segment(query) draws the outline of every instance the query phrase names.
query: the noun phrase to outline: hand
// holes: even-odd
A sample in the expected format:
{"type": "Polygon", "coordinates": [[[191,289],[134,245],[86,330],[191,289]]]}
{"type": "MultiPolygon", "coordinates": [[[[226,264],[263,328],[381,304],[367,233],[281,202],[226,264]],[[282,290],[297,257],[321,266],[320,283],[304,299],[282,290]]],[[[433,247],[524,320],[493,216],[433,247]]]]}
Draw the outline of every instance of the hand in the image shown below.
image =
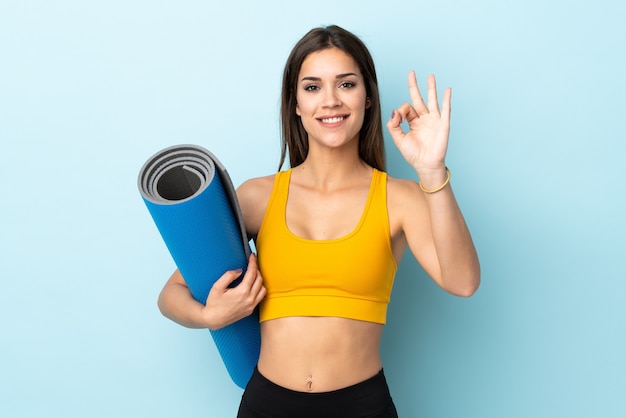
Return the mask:
{"type": "Polygon", "coordinates": [[[230,288],[229,285],[233,282],[238,279],[241,274],[241,270],[226,271],[214,284],[209,294],[203,312],[210,329],[218,329],[228,325],[250,315],[265,296],[266,290],[263,284],[263,280],[258,268],[256,256],[252,254],[249,259],[248,268],[242,280],[237,286],[230,288]]]}
{"type": "Polygon", "coordinates": [[[450,127],[451,95],[451,88],[445,88],[442,106],[440,113],[437,97],[435,75],[428,76],[428,106],[424,103],[418,87],[415,72],[411,71],[408,78],[409,91],[413,105],[405,103],[393,112],[387,126],[393,140],[403,156],[416,170],[420,176],[434,170],[440,171],[444,168],[450,127]],[[401,123],[406,120],[410,130],[405,133],[402,128],[401,123]]]}

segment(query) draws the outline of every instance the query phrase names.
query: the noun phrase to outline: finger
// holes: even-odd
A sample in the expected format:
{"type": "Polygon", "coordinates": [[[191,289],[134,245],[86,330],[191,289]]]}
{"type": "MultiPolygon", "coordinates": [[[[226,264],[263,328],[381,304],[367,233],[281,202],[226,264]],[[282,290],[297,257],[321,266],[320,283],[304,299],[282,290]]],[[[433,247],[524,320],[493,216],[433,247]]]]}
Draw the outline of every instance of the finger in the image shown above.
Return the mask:
{"type": "Polygon", "coordinates": [[[237,269],[235,270],[231,270],[227,271],[217,280],[213,283],[213,288],[224,291],[236,280],[240,277],[242,273],[242,269],[237,269]]]}
{"type": "Polygon", "coordinates": [[[410,71],[408,78],[409,92],[414,107],[418,114],[423,114],[428,113],[428,109],[422,98],[417,81],[416,75],[414,71],[410,71]]]}
{"type": "Polygon", "coordinates": [[[248,261],[247,271],[242,280],[241,284],[244,285],[245,289],[249,291],[254,283],[255,280],[258,273],[258,268],[257,259],[255,254],[251,254],[248,261]]]}
{"type": "Polygon", "coordinates": [[[261,302],[265,297],[267,293],[267,289],[263,286],[260,290],[257,296],[257,304],[261,302]]]}
{"type": "Polygon", "coordinates": [[[428,105],[429,111],[438,115],[439,113],[438,99],[437,95],[436,84],[435,76],[431,74],[428,78],[428,105]]]}
{"type": "MultiPolygon", "coordinates": [[[[255,297],[254,304],[255,306],[259,303],[264,299],[267,292],[267,291],[264,285],[263,287],[263,283],[262,279],[256,281],[255,284],[259,282],[259,285],[258,290],[254,293],[255,297]]],[[[255,289],[256,291],[256,286],[255,289]]]]}
{"type": "Polygon", "coordinates": [[[255,276],[246,298],[249,307],[252,310],[264,299],[267,292],[265,287],[263,285],[263,279],[260,273],[257,268],[257,272],[255,276]]]}
{"type": "Polygon", "coordinates": [[[419,115],[416,109],[408,103],[405,103],[398,108],[397,111],[401,116],[402,121],[406,120],[409,124],[414,121],[414,120],[419,119],[419,115]]]}
{"type": "Polygon", "coordinates": [[[400,141],[404,134],[404,132],[401,126],[402,120],[402,115],[398,111],[394,109],[392,113],[391,117],[388,121],[386,126],[392,138],[396,144],[400,141]]]}
{"type": "Polygon", "coordinates": [[[444,93],[441,111],[442,115],[442,117],[448,120],[450,119],[451,109],[451,98],[452,92],[451,88],[445,88],[444,93]]]}
{"type": "Polygon", "coordinates": [[[263,283],[263,279],[260,273],[261,272],[258,272],[251,287],[250,291],[251,295],[252,295],[256,298],[260,292],[264,289],[263,283]]]}

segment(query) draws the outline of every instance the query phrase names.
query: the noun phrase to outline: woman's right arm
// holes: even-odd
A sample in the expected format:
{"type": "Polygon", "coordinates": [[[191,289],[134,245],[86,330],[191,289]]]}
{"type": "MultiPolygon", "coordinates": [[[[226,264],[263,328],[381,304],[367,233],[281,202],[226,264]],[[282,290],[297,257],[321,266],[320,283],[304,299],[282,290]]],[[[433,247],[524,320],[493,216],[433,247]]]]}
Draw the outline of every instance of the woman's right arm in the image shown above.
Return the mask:
{"type": "Polygon", "coordinates": [[[237,286],[232,288],[227,287],[241,275],[241,270],[227,271],[215,282],[204,305],[193,298],[179,270],[175,271],[166,283],[161,292],[158,299],[158,307],[164,316],[181,325],[190,328],[207,328],[215,330],[228,325],[250,315],[258,304],[264,298],[266,291],[257,266],[256,257],[253,253],[249,260],[247,271],[242,280],[237,286]]]}
{"type": "MultiPolygon", "coordinates": [[[[241,275],[241,271],[227,271],[214,284],[209,294],[205,305],[196,301],[192,296],[180,272],[176,270],[165,284],[158,298],[158,306],[163,315],[175,322],[189,328],[201,328],[218,329],[228,325],[251,314],[260,301],[265,297],[266,291],[263,285],[263,280],[258,268],[256,255],[252,254],[249,258],[247,270],[240,284],[233,288],[227,287],[241,275]]],[[[262,222],[272,188],[274,175],[260,178],[248,180],[237,189],[237,193],[248,235],[255,238],[262,222]]]]}

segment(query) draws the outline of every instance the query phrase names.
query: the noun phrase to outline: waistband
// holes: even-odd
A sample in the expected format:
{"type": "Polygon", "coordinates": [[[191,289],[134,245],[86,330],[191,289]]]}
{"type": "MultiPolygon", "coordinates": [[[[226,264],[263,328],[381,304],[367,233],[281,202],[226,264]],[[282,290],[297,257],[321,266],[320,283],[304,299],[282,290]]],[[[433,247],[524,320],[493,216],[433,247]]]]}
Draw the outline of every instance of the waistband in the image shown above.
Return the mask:
{"type": "Polygon", "coordinates": [[[300,418],[338,417],[345,418],[359,418],[388,410],[393,404],[383,369],[374,376],[362,382],[337,390],[326,392],[300,392],[285,388],[264,377],[256,367],[243,395],[242,402],[248,408],[261,415],[265,415],[277,418],[290,418],[296,416],[300,418]]]}

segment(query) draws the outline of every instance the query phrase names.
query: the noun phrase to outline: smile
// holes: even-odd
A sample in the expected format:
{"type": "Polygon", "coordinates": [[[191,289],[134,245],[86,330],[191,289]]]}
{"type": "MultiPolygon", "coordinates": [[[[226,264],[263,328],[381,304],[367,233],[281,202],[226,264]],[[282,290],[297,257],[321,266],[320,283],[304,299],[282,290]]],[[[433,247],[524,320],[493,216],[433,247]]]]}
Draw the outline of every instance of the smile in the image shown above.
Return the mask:
{"type": "Polygon", "coordinates": [[[323,123],[329,124],[338,123],[346,119],[346,116],[337,116],[339,117],[322,118],[321,121],[323,123]]]}

